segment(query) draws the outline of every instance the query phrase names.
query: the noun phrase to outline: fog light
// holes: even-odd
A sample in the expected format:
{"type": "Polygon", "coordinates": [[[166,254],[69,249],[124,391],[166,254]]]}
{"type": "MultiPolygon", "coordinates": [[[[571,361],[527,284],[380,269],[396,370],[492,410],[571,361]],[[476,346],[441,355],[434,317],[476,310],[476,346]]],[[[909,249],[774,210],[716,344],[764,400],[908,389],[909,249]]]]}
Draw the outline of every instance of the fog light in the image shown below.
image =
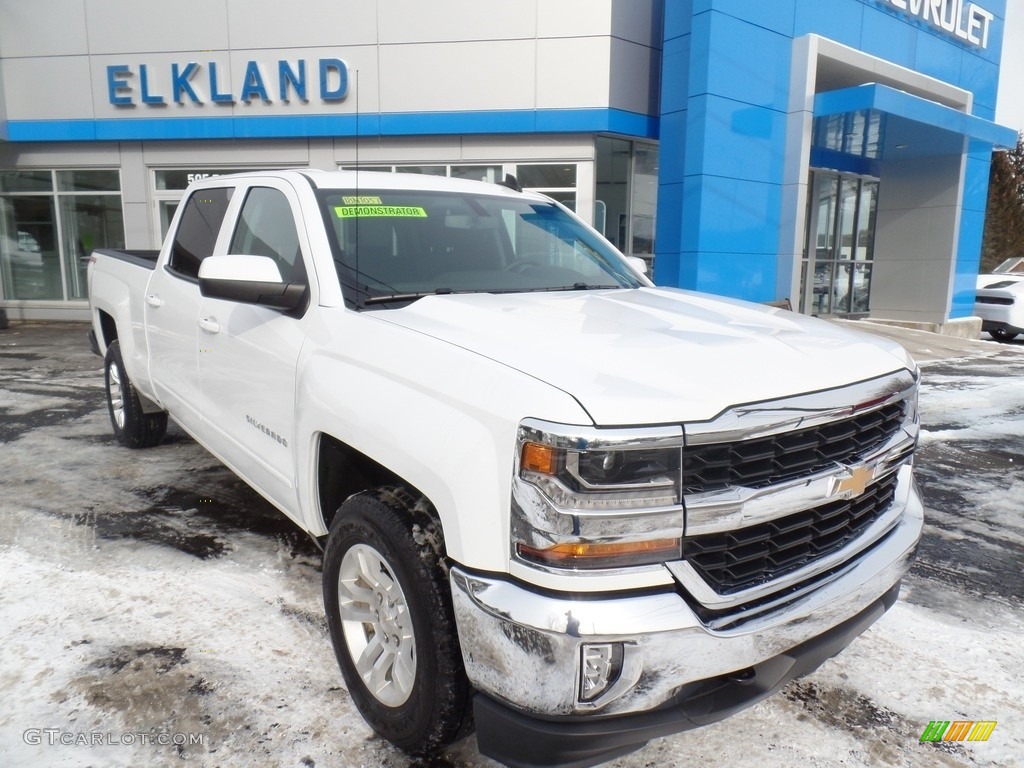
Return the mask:
{"type": "Polygon", "coordinates": [[[580,702],[593,702],[613,685],[621,675],[623,658],[623,647],[621,643],[605,643],[601,644],[585,644],[581,645],[580,702]]]}

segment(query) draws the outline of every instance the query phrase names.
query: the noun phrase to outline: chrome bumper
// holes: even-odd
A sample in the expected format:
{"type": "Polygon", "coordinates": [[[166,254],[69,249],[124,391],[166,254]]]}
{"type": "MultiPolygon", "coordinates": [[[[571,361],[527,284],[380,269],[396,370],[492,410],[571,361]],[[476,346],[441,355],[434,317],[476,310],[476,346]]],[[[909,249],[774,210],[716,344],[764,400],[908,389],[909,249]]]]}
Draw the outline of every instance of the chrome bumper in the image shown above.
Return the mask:
{"type": "Polygon", "coordinates": [[[897,524],[880,541],[847,564],[814,581],[814,587],[761,612],[741,610],[742,619],[717,629],[696,615],[678,591],[615,597],[568,596],[534,591],[521,584],[451,568],[454,606],[466,671],[476,689],[522,713],[542,717],[628,714],[649,711],[676,700],[689,684],[743,672],[828,632],[861,612],[892,589],[907,571],[923,527],[923,507],[907,466],[897,501],[904,508],[897,524]],[[594,701],[582,701],[580,686],[583,644],[622,643],[624,651],[619,679],[594,701]]]}

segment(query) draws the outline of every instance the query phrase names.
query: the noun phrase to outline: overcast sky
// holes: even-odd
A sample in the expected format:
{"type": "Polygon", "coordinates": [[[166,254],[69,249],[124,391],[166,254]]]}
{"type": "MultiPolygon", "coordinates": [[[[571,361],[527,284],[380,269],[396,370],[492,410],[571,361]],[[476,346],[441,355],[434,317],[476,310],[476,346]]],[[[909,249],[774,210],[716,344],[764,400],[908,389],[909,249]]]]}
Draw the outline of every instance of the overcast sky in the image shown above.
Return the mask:
{"type": "Polygon", "coordinates": [[[1002,125],[1024,131],[1024,3],[1016,0],[1007,3],[1005,32],[1003,46],[996,121],[1002,125]]]}

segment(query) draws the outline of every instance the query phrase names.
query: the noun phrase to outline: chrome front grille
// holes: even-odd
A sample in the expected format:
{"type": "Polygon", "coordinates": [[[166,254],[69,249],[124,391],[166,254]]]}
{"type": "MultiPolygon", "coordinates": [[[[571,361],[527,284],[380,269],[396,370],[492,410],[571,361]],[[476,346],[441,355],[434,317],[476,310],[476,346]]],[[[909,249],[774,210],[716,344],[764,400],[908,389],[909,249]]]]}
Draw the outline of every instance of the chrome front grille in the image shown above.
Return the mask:
{"type": "Polygon", "coordinates": [[[866,456],[897,433],[905,419],[905,402],[901,401],[856,416],[806,429],[791,431],[750,440],[687,446],[683,461],[683,493],[701,493],[731,486],[755,488],[818,472],[836,464],[851,464],[866,456]]]}
{"type": "Polygon", "coordinates": [[[738,530],[689,538],[684,545],[684,557],[718,594],[727,595],[774,580],[838,550],[859,536],[884,514],[894,499],[897,477],[894,473],[873,485],[863,494],[855,498],[830,502],[808,510],[738,530]]]}
{"type": "Polygon", "coordinates": [[[710,612],[732,611],[783,594],[799,591],[854,562],[895,527],[900,519],[911,479],[910,468],[919,433],[916,374],[905,370],[845,387],[730,409],[709,422],[684,424],[683,472],[685,523],[682,558],[666,564],[687,594],[710,612]]]}

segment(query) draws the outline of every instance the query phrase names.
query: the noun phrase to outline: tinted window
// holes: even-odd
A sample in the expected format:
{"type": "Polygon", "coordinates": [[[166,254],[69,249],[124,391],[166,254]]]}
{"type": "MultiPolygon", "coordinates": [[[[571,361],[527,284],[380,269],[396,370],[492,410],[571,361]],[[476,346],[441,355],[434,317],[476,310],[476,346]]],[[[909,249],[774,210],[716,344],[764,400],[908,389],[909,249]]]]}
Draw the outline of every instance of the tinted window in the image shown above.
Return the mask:
{"type": "Polygon", "coordinates": [[[320,195],[343,291],[348,301],[357,306],[386,306],[432,293],[479,292],[514,292],[629,288],[644,284],[611,246],[569,214],[552,203],[530,198],[482,194],[476,195],[417,190],[322,190],[320,195]]]}
{"type": "Polygon", "coordinates": [[[286,282],[301,282],[305,276],[294,216],[286,196],[277,189],[256,187],[250,190],[244,202],[236,229],[229,248],[229,253],[263,256],[271,258],[277,263],[282,279],[286,282]]]}
{"type": "Polygon", "coordinates": [[[197,278],[201,261],[212,254],[216,241],[233,189],[229,187],[198,190],[188,198],[178,226],[169,261],[169,267],[183,276],[197,278]]]}

